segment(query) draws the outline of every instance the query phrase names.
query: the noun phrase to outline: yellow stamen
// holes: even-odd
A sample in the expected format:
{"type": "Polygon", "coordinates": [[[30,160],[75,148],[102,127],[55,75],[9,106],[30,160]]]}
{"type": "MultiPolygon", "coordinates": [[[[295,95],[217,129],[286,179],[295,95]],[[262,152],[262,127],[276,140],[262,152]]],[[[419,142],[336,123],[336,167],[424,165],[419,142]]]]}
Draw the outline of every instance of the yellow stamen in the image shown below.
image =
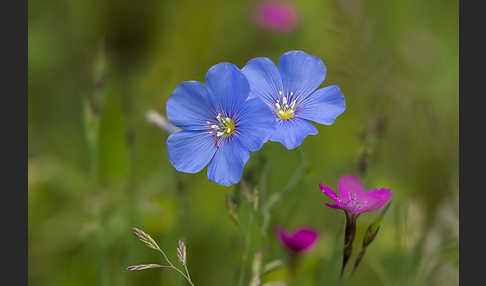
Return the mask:
{"type": "MultiPolygon", "coordinates": [[[[235,127],[234,120],[230,118],[226,117],[225,118],[220,114],[218,114],[216,118],[218,122],[217,123],[219,124],[212,124],[212,126],[210,122],[207,123],[209,124],[211,129],[215,130],[216,136],[216,137],[225,136],[229,136],[233,134],[235,130],[235,127]]],[[[212,132],[208,133],[212,135],[212,132]]]]}
{"type": "MultiPolygon", "coordinates": [[[[286,96],[285,95],[282,99],[282,104],[280,104],[280,100],[278,98],[275,104],[276,110],[275,110],[279,118],[285,120],[293,118],[295,114],[295,110],[296,100],[293,100],[290,104],[289,106],[288,101],[288,100],[286,96]]],[[[290,95],[292,96],[293,94],[291,91],[290,95]]],[[[280,95],[282,95],[282,92],[279,92],[280,95]]]]}

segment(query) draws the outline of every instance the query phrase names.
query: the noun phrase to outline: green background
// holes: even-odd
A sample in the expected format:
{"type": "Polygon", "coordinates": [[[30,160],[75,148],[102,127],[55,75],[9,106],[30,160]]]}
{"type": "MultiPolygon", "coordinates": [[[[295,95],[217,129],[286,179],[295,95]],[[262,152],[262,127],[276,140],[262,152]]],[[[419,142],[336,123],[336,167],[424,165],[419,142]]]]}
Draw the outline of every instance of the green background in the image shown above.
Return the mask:
{"type": "MultiPolygon", "coordinates": [[[[335,189],[342,174],[358,174],[367,188],[386,187],[393,191],[392,203],[380,231],[349,285],[458,285],[458,2],[433,0],[383,1],[346,0],[294,1],[300,16],[300,26],[291,33],[274,33],[262,30],[253,24],[251,14],[256,1],[68,0],[33,1],[29,2],[29,127],[29,281],[31,285],[187,285],[175,271],[155,269],[131,273],[124,268],[134,264],[162,262],[160,256],[135,239],[130,230],[134,225],[151,234],[174,262],[178,239],[186,241],[189,271],[196,285],[238,285],[242,268],[246,274],[242,283],[247,286],[255,251],[263,250],[263,263],[280,258],[285,266],[263,277],[265,281],[286,281],[291,285],[337,285],[343,236],[343,214],[324,205],[328,201],[318,188],[319,181],[335,189]],[[259,181],[260,206],[249,228],[250,210],[238,187],[225,188],[207,180],[206,171],[193,175],[177,173],[166,157],[165,142],[168,135],[146,120],[146,113],[153,109],[165,115],[165,102],[179,82],[190,80],[203,81],[206,71],[214,64],[228,60],[242,68],[250,58],[265,56],[275,61],[287,50],[302,50],[322,58],[327,67],[327,77],[322,86],[338,84],[346,99],[347,110],[330,126],[317,125],[320,134],[307,137],[298,150],[288,151],[279,143],[268,142],[258,153],[252,153],[245,169],[245,177],[263,173],[264,181],[259,181]],[[305,225],[317,229],[320,235],[317,244],[299,259],[294,276],[289,270],[288,257],[273,233],[277,225],[291,230],[305,225]],[[270,196],[285,189],[292,177],[296,179],[272,210],[267,233],[262,233],[262,206],[270,196]],[[226,197],[236,201],[239,224],[235,224],[228,212],[226,197]],[[265,172],[257,168],[267,161],[265,172]],[[246,252],[248,263],[241,265],[246,252]]],[[[359,250],[363,233],[378,213],[360,215],[355,250],[359,250]]]]}

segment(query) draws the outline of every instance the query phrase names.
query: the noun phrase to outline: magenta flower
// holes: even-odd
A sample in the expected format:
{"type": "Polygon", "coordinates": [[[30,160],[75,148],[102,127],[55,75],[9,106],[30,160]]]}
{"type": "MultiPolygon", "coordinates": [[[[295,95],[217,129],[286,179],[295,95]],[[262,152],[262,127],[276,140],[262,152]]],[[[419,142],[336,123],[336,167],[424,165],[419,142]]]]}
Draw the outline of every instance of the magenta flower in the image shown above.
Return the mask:
{"type": "Polygon", "coordinates": [[[334,204],[326,203],[328,207],[340,209],[344,210],[349,216],[356,216],[362,213],[367,212],[374,211],[379,209],[388,202],[392,195],[392,192],[388,189],[384,188],[378,189],[376,188],[366,192],[364,187],[360,182],[358,177],[347,175],[343,175],[338,184],[338,192],[340,196],[339,198],[332,189],[320,183],[319,186],[322,191],[335,202],[334,204]]]}
{"type": "Polygon", "coordinates": [[[276,32],[289,32],[294,30],[298,23],[298,14],[296,8],[292,4],[280,1],[263,1],[256,6],[254,13],[254,18],[257,25],[264,29],[276,32]]]}
{"type": "Polygon", "coordinates": [[[388,202],[392,195],[391,191],[385,188],[379,189],[373,189],[367,192],[366,192],[358,177],[347,175],[343,175],[338,184],[338,190],[339,196],[336,195],[332,189],[320,183],[319,186],[322,191],[335,202],[334,204],[326,203],[327,206],[333,208],[345,210],[346,219],[343,254],[343,260],[341,270],[341,277],[343,276],[345,268],[352,254],[354,241],[356,232],[356,226],[357,218],[360,213],[378,210],[388,202]]]}
{"type": "Polygon", "coordinates": [[[279,228],[277,232],[278,236],[285,247],[290,250],[293,254],[297,254],[309,249],[316,241],[318,236],[317,232],[313,230],[305,228],[300,229],[296,230],[293,234],[289,234],[285,232],[282,228],[279,228]]]}

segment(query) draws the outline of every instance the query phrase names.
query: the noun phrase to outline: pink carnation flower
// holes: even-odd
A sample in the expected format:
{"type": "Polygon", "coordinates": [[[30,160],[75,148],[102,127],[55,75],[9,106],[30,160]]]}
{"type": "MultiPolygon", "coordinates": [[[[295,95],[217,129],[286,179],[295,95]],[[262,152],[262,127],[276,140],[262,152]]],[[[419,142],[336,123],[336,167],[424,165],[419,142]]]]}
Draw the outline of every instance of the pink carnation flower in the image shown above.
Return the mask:
{"type": "Polygon", "coordinates": [[[392,195],[392,192],[388,189],[384,188],[378,189],[376,188],[366,192],[364,187],[360,182],[358,177],[347,175],[343,175],[338,184],[338,190],[339,196],[336,195],[332,189],[320,183],[319,186],[323,192],[336,203],[325,203],[329,207],[343,210],[350,216],[356,216],[362,213],[367,212],[374,211],[379,209],[388,202],[392,195]]]}
{"type": "Polygon", "coordinates": [[[298,23],[298,15],[297,10],[292,4],[281,1],[263,1],[258,4],[255,9],[254,14],[254,19],[257,25],[264,29],[276,32],[289,32],[295,29],[298,23]]]}
{"type": "Polygon", "coordinates": [[[316,231],[310,229],[304,228],[296,230],[294,233],[286,233],[284,229],[279,228],[277,232],[278,236],[285,247],[293,253],[296,254],[307,250],[316,242],[318,235],[316,231]]]}

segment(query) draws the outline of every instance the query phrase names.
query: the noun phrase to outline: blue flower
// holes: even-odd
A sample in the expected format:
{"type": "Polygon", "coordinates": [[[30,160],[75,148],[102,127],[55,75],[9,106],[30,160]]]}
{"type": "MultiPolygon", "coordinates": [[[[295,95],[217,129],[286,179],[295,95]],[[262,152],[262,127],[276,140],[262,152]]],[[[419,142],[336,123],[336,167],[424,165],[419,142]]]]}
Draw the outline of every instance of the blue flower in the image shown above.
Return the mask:
{"type": "Polygon", "coordinates": [[[262,100],[255,98],[249,99],[250,88],[247,80],[241,71],[234,65],[230,63],[220,63],[210,68],[206,75],[206,86],[196,81],[190,81],[179,84],[168,100],[166,106],[168,119],[176,126],[182,129],[181,131],[171,134],[167,140],[167,153],[169,160],[178,171],[189,173],[197,173],[209,164],[207,174],[210,180],[225,186],[229,186],[239,182],[242,174],[243,168],[249,158],[249,151],[257,151],[268,139],[276,125],[273,115],[262,100]]]}
{"type": "Polygon", "coordinates": [[[330,126],[345,109],[345,99],[338,86],[334,85],[316,90],[326,77],[326,68],[321,59],[301,51],[288,51],[279,58],[278,69],[269,58],[255,58],[249,61],[242,71],[249,81],[251,92],[250,98],[257,97],[262,99],[271,109],[277,122],[277,127],[268,140],[280,142],[289,150],[293,149],[300,145],[307,135],[315,135],[319,132],[310,121],[330,126]]]}

